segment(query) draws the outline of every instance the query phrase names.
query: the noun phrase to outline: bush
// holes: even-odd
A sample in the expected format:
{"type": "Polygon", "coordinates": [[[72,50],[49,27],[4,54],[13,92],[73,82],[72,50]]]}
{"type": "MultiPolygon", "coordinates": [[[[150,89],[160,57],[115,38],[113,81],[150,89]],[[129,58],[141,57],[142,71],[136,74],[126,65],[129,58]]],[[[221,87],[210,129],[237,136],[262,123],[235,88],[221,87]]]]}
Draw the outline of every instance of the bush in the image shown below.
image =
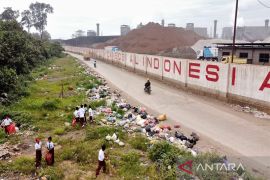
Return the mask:
{"type": "Polygon", "coordinates": [[[16,172],[20,172],[25,174],[29,174],[33,172],[35,172],[35,162],[34,158],[25,156],[22,156],[18,158],[11,164],[11,169],[16,172]]]}
{"type": "Polygon", "coordinates": [[[59,100],[49,100],[51,101],[46,101],[42,104],[42,108],[46,110],[53,111],[57,109],[58,109],[59,100]]]}
{"type": "Polygon", "coordinates": [[[63,179],[64,178],[64,174],[63,169],[62,169],[58,167],[48,167],[44,169],[43,168],[40,174],[41,176],[45,176],[48,179],[52,180],[56,180],[63,179]]]}
{"type": "Polygon", "coordinates": [[[63,148],[65,149],[61,152],[61,159],[64,160],[72,160],[74,157],[75,152],[74,148],[69,148],[71,147],[67,148],[63,148]]]}
{"type": "Polygon", "coordinates": [[[24,128],[29,127],[29,125],[31,125],[33,121],[33,117],[28,113],[20,111],[10,111],[6,109],[4,109],[0,115],[0,119],[3,119],[5,115],[9,114],[12,120],[18,125],[18,124],[23,125],[24,128]]]}
{"type": "Polygon", "coordinates": [[[120,177],[125,177],[127,179],[134,179],[132,178],[137,177],[144,174],[144,168],[140,166],[140,162],[139,160],[140,156],[136,153],[134,152],[130,152],[126,154],[124,154],[121,158],[119,174],[122,176],[120,177]]]}
{"type": "Polygon", "coordinates": [[[0,86],[1,88],[0,93],[4,92],[8,92],[16,87],[17,82],[17,78],[18,78],[15,70],[14,70],[10,68],[4,67],[0,67],[0,86]]]}
{"type": "Polygon", "coordinates": [[[188,153],[184,151],[179,149],[176,147],[172,145],[167,142],[160,142],[156,144],[155,144],[149,149],[148,154],[149,158],[156,163],[159,172],[160,172],[162,180],[163,179],[175,179],[177,173],[175,168],[178,160],[180,159],[178,158],[191,159],[192,159],[192,156],[188,153]],[[168,167],[170,166],[171,168],[169,169],[168,167]]]}
{"type": "Polygon", "coordinates": [[[129,142],[133,148],[144,151],[148,151],[147,150],[149,143],[148,139],[147,139],[143,136],[139,135],[141,136],[137,136],[131,139],[130,140],[129,142]]]}
{"type": "Polygon", "coordinates": [[[0,68],[0,85],[1,89],[0,92],[5,92],[9,94],[12,100],[16,100],[18,95],[19,96],[23,89],[24,81],[21,81],[19,77],[24,77],[28,75],[34,68],[45,63],[50,58],[56,56],[58,57],[62,55],[63,49],[59,43],[51,43],[47,41],[43,41],[35,39],[22,28],[18,22],[14,21],[4,21],[0,20],[0,68]]]}
{"type": "Polygon", "coordinates": [[[57,128],[53,131],[54,134],[59,135],[63,135],[65,132],[65,128],[61,127],[57,128]]]}

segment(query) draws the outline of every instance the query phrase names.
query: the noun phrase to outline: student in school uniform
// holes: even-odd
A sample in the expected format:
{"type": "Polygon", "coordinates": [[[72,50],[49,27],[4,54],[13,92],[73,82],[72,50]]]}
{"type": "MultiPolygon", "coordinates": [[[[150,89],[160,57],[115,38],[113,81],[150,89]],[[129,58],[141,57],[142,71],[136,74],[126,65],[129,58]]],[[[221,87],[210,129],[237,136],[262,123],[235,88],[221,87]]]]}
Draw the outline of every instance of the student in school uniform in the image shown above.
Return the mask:
{"type": "Polygon", "coordinates": [[[92,123],[93,123],[94,115],[93,111],[91,107],[91,105],[89,105],[88,113],[89,115],[89,122],[92,123]]]}
{"type": "Polygon", "coordinates": [[[35,163],[36,162],[35,166],[37,167],[35,168],[40,168],[41,164],[42,154],[42,141],[41,143],[40,139],[36,138],[35,141],[35,147],[36,155],[36,159],[35,163]]]}
{"type": "Polygon", "coordinates": [[[86,126],[87,120],[87,113],[88,109],[87,108],[87,104],[84,104],[84,113],[85,111],[84,116],[84,123],[86,126]]]}
{"type": "Polygon", "coordinates": [[[5,119],[2,120],[1,125],[5,130],[5,133],[8,135],[14,133],[16,133],[15,125],[13,123],[8,114],[7,116],[6,114],[5,119]]]}
{"type": "Polygon", "coordinates": [[[84,121],[85,111],[83,105],[81,105],[81,107],[79,109],[79,115],[81,126],[84,127],[84,121]]]}
{"type": "Polygon", "coordinates": [[[103,144],[100,150],[99,149],[98,160],[98,168],[96,170],[96,177],[98,176],[101,169],[103,168],[103,172],[106,173],[106,167],[105,156],[105,152],[104,152],[106,148],[107,147],[103,144]]]}
{"type": "Polygon", "coordinates": [[[76,123],[79,123],[80,122],[79,115],[79,107],[76,107],[74,113],[73,114],[76,120],[76,123]]]}
{"type": "Polygon", "coordinates": [[[52,141],[52,138],[50,137],[48,137],[48,141],[46,147],[47,145],[47,149],[48,151],[46,155],[46,159],[47,165],[51,165],[51,167],[54,163],[54,145],[52,141]]]}

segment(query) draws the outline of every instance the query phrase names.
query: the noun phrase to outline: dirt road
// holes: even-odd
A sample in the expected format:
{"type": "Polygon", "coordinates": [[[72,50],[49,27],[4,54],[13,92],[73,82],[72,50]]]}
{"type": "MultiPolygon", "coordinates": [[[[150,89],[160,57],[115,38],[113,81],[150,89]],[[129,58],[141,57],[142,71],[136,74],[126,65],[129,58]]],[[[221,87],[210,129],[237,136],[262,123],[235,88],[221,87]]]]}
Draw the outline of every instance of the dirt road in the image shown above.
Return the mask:
{"type": "MultiPolygon", "coordinates": [[[[97,66],[96,71],[118,88],[126,93],[134,99],[157,112],[166,113],[172,123],[179,123],[186,128],[194,131],[207,138],[218,148],[226,153],[230,153],[231,157],[235,156],[239,160],[244,163],[248,163],[251,168],[259,171],[269,178],[270,176],[270,121],[256,118],[250,114],[234,111],[230,106],[225,103],[220,102],[203,97],[197,96],[181,90],[170,87],[162,83],[153,80],[152,87],[153,92],[150,96],[144,93],[143,88],[146,78],[102,62],[97,60],[97,66]]],[[[74,54],[71,55],[83,61],[82,56],[74,54]]],[[[91,62],[87,61],[86,64],[93,67],[92,60],[91,62]]]]}

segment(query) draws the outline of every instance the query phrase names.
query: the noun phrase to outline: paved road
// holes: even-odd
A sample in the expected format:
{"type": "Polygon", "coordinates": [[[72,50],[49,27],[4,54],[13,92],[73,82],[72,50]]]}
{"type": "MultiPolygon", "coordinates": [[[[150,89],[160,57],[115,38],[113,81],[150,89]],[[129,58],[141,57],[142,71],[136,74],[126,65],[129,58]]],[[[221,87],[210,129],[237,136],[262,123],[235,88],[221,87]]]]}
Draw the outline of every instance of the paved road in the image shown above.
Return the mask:
{"type": "MultiPolygon", "coordinates": [[[[237,112],[227,105],[205,98],[201,98],[181,90],[179,90],[169,87],[162,83],[156,82],[152,84],[153,93],[149,96],[143,92],[143,86],[146,81],[144,77],[135,74],[127,71],[99,61],[97,61],[97,66],[96,71],[102,75],[106,79],[115,85],[116,87],[125,92],[139,102],[152,109],[158,112],[167,114],[171,121],[179,123],[190,129],[195,131],[202,135],[222,144],[222,147],[230,149],[240,155],[248,158],[249,162],[266,175],[270,177],[270,121],[255,118],[254,116],[240,112],[237,112]]],[[[82,60],[82,56],[73,54],[71,54],[81,60],[82,60]]],[[[92,62],[87,61],[86,64],[93,67],[92,62]]]]}

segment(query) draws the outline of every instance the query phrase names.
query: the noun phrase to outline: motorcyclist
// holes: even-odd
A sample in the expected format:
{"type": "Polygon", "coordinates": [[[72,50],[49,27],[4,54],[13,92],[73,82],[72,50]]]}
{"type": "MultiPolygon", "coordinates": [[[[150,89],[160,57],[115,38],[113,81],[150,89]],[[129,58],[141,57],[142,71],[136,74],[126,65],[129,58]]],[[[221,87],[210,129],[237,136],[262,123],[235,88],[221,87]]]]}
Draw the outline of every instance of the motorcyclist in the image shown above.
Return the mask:
{"type": "Polygon", "coordinates": [[[151,83],[149,79],[147,79],[147,82],[145,84],[145,90],[150,90],[151,88],[151,83]]]}

